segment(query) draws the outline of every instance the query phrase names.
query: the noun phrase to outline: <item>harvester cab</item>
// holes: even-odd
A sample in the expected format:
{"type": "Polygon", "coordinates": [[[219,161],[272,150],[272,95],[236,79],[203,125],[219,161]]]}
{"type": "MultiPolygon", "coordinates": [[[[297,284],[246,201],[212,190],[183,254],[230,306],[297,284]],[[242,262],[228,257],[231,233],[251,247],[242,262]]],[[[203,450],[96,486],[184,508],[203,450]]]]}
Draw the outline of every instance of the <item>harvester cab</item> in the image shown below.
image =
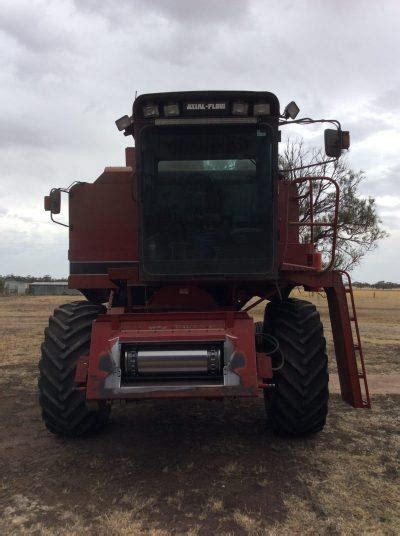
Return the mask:
{"type": "Polygon", "coordinates": [[[325,153],[335,160],[349,144],[349,136],[335,120],[296,119],[299,109],[292,101],[281,115],[277,96],[267,92],[212,91],[147,94],[135,99],[132,114],[115,121],[119,130],[134,137],[135,147],[127,148],[125,167],[107,167],[94,183],[77,182],[66,189],[53,189],[44,202],[52,217],[60,212],[60,191],[69,195],[69,287],[79,289],[87,299],[66,304],[56,309],[45,334],[40,365],[39,391],[44,420],[49,430],[62,435],[84,435],[105,425],[113,401],[125,399],[257,397],[264,394],[271,425],[277,433],[297,436],[316,432],[324,427],[328,404],[328,380],[326,347],[319,315],[313,303],[289,297],[293,288],[325,289],[328,298],[342,397],[354,407],[369,407],[369,397],[350,280],[344,285],[346,274],[333,269],[339,200],[338,186],[331,178],[307,176],[288,180],[288,173],[278,170],[278,148],[281,127],[290,123],[330,122],[335,128],[325,130],[325,153]],[[322,181],[332,191],[334,208],[331,217],[318,222],[314,216],[315,187],[322,181]],[[326,225],[332,229],[331,249],[326,257],[317,250],[316,230],[326,225]],[[263,301],[268,301],[263,320],[255,324],[248,311],[263,301]]]}
{"type": "MultiPolygon", "coordinates": [[[[143,276],[150,279],[237,278],[238,276],[272,278],[276,277],[276,240],[274,194],[276,184],[273,174],[276,147],[277,125],[258,121],[254,116],[244,121],[242,116],[227,117],[229,103],[221,97],[209,94],[207,102],[177,102],[169,104],[171,97],[160,98],[149,106],[143,96],[137,99],[134,106],[136,154],[138,163],[137,172],[141,200],[140,239],[140,251],[143,276]],[[213,121],[204,123],[204,112],[213,121]],[[178,115],[177,108],[182,109],[182,116],[178,115]],[[173,117],[164,114],[173,112],[173,117]],[[153,116],[162,112],[162,117],[153,116]]],[[[269,97],[272,106],[277,104],[269,97]]]]}

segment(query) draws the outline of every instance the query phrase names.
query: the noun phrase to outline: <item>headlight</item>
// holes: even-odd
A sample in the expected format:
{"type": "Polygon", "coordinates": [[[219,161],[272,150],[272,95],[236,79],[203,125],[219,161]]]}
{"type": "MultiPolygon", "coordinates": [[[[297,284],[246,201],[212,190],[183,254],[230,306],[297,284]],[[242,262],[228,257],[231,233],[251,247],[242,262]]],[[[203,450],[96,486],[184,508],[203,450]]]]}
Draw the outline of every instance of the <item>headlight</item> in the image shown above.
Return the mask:
{"type": "Polygon", "coordinates": [[[146,104],[143,108],[143,116],[147,118],[158,117],[159,115],[159,109],[157,104],[146,104]]]}
{"type": "Polygon", "coordinates": [[[177,104],[165,104],[163,108],[164,114],[166,117],[170,117],[179,116],[180,114],[179,105],[177,104]]]}
{"type": "Polygon", "coordinates": [[[248,114],[248,103],[242,102],[234,102],[232,105],[232,114],[235,115],[244,115],[244,116],[248,114]]]}
{"type": "Polygon", "coordinates": [[[255,103],[253,107],[253,113],[255,116],[262,115],[269,115],[270,113],[270,104],[268,103],[255,103]]]}

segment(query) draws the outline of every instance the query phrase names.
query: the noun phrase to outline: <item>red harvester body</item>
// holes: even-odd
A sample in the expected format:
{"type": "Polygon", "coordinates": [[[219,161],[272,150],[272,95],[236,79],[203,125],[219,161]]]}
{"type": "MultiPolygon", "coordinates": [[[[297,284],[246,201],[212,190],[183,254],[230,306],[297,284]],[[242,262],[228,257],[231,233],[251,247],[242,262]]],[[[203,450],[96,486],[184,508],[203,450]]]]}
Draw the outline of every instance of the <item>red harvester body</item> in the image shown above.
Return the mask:
{"type": "MultiPolygon", "coordinates": [[[[281,434],[302,435],[320,430],[325,422],[328,397],[328,381],[325,342],[317,311],[311,303],[288,297],[296,285],[309,290],[324,289],[328,299],[342,398],[356,408],[370,405],[351,283],[346,273],[333,269],[339,197],[338,185],[331,178],[310,176],[289,182],[278,170],[279,125],[283,123],[277,98],[268,92],[211,92],[164,93],[139,96],[134,103],[132,117],[125,116],[117,127],[134,136],[136,148],[127,147],[125,167],[107,167],[94,183],[76,183],[66,191],[69,196],[69,287],[79,289],[89,301],[67,304],[56,311],[47,328],[40,368],[39,390],[44,420],[51,431],[65,435],[80,435],[104,425],[113,399],[208,397],[256,397],[264,393],[274,429],[281,434]],[[314,193],[321,183],[332,190],[333,207],[331,217],[318,222],[314,214],[314,193]],[[332,251],[324,265],[315,245],[315,231],[323,226],[332,228],[332,251]],[[269,300],[263,324],[255,325],[247,311],[263,300],[269,300]]],[[[46,200],[46,209],[58,214],[60,189],[54,189],[46,200]]]]}

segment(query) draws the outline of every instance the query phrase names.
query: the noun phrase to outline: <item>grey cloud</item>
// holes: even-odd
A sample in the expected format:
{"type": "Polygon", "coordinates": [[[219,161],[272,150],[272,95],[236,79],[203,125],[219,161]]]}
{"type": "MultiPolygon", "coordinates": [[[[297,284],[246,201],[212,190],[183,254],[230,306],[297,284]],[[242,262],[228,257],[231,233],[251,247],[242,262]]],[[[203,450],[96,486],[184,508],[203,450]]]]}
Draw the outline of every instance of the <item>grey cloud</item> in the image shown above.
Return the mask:
{"type": "Polygon", "coordinates": [[[386,228],[392,231],[396,230],[400,230],[400,216],[394,212],[382,212],[381,214],[381,218],[386,228]]]}
{"type": "Polygon", "coordinates": [[[44,229],[41,227],[36,229],[34,228],[29,231],[14,229],[7,229],[7,232],[0,233],[0,274],[13,273],[23,275],[42,275],[48,273],[63,277],[68,273],[67,268],[67,264],[64,259],[64,255],[67,247],[67,237],[66,233],[60,233],[56,234],[52,233],[44,234],[44,229]]]}
{"type": "Polygon", "coordinates": [[[352,145],[359,143],[378,132],[385,131],[393,128],[393,124],[386,120],[382,118],[374,116],[376,117],[361,117],[356,120],[348,121],[344,120],[342,126],[343,129],[350,131],[351,141],[352,145]]]}
{"type": "Polygon", "coordinates": [[[371,111],[377,110],[385,112],[394,112],[400,110],[400,85],[381,93],[382,94],[371,102],[371,111]]]}
{"type": "Polygon", "coordinates": [[[48,3],[39,0],[36,4],[26,1],[5,3],[0,11],[0,45],[3,49],[0,64],[6,65],[16,78],[24,83],[37,83],[41,79],[46,77],[54,82],[62,77],[63,73],[73,70],[73,58],[80,53],[79,43],[76,33],[66,12],[61,10],[62,17],[57,17],[57,3],[48,3]]]}
{"type": "Polygon", "coordinates": [[[381,172],[365,172],[366,179],[361,183],[360,190],[361,194],[374,196],[385,195],[400,196],[400,161],[391,165],[385,170],[381,172]]]}
{"type": "Polygon", "coordinates": [[[189,22],[202,23],[206,22],[213,23],[228,23],[232,21],[240,21],[249,13],[249,2],[246,0],[230,0],[228,3],[223,0],[207,0],[192,2],[184,0],[153,0],[149,2],[145,0],[140,0],[138,3],[148,9],[149,5],[153,7],[167,18],[170,18],[181,23],[189,22]]]}
{"type": "Polygon", "coordinates": [[[0,11],[0,30],[13,38],[19,44],[29,51],[43,54],[47,53],[51,50],[62,50],[75,46],[72,38],[68,31],[61,21],[56,22],[49,15],[45,9],[35,8],[32,4],[15,2],[3,5],[0,11]]]}
{"type": "Polygon", "coordinates": [[[45,131],[38,130],[38,128],[30,124],[25,124],[22,118],[18,120],[12,120],[12,118],[5,118],[0,124],[0,148],[3,148],[13,146],[30,146],[36,148],[52,146],[52,141],[48,132],[47,136],[45,131]]]}
{"type": "Polygon", "coordinates": [[[121,0],[117,3],[98,2],[97,0],[75,0],[75,9],[92,14],[98,14],[107,19],[110,23],[124,26],[129,24],[130,19],[138,15],[149,18],[158,16],[166,20],[180,24],[206,23],[211,24],[228,24],[232,22],[242,21],[249,13],[251,3],[247,0],[231,0],[227,2],[223,0],[204,0],[200,1],[180,0],[121,0]]]}
{"type": "Polygon", "coordinates": [[[62,130],[62,126],[57,132],[57,126],[53,124],[49,118],[45,119],[40,123],[28,123],[22,118],[12,120],[12,118],[5,118],[0,124],[0,151],[6,149],[16,147],[20,148],[23,147],[38,150],[48,150],[62,147],[65,151],[74,147],[78,151],[81,140],[79,135],[70,135],[67,129],[62,130]]]}

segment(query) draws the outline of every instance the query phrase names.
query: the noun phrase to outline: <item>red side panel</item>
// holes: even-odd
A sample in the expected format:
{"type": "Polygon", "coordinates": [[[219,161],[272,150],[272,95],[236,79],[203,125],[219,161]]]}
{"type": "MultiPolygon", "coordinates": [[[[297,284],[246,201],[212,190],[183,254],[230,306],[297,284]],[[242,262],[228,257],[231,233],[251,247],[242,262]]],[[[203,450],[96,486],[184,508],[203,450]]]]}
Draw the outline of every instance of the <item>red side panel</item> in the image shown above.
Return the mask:
{"type": "Polygon", "coordinates": [[[134,199],[133,185],[134,177],[132,167],[106,168],[102,175],[92,184],[84,183],[77,184],[71,191],[69,207],[70,233],[70,243],[69,258],[70,262],[99,261],[138,261],[137,218],[137,205],[134,199]]]}

